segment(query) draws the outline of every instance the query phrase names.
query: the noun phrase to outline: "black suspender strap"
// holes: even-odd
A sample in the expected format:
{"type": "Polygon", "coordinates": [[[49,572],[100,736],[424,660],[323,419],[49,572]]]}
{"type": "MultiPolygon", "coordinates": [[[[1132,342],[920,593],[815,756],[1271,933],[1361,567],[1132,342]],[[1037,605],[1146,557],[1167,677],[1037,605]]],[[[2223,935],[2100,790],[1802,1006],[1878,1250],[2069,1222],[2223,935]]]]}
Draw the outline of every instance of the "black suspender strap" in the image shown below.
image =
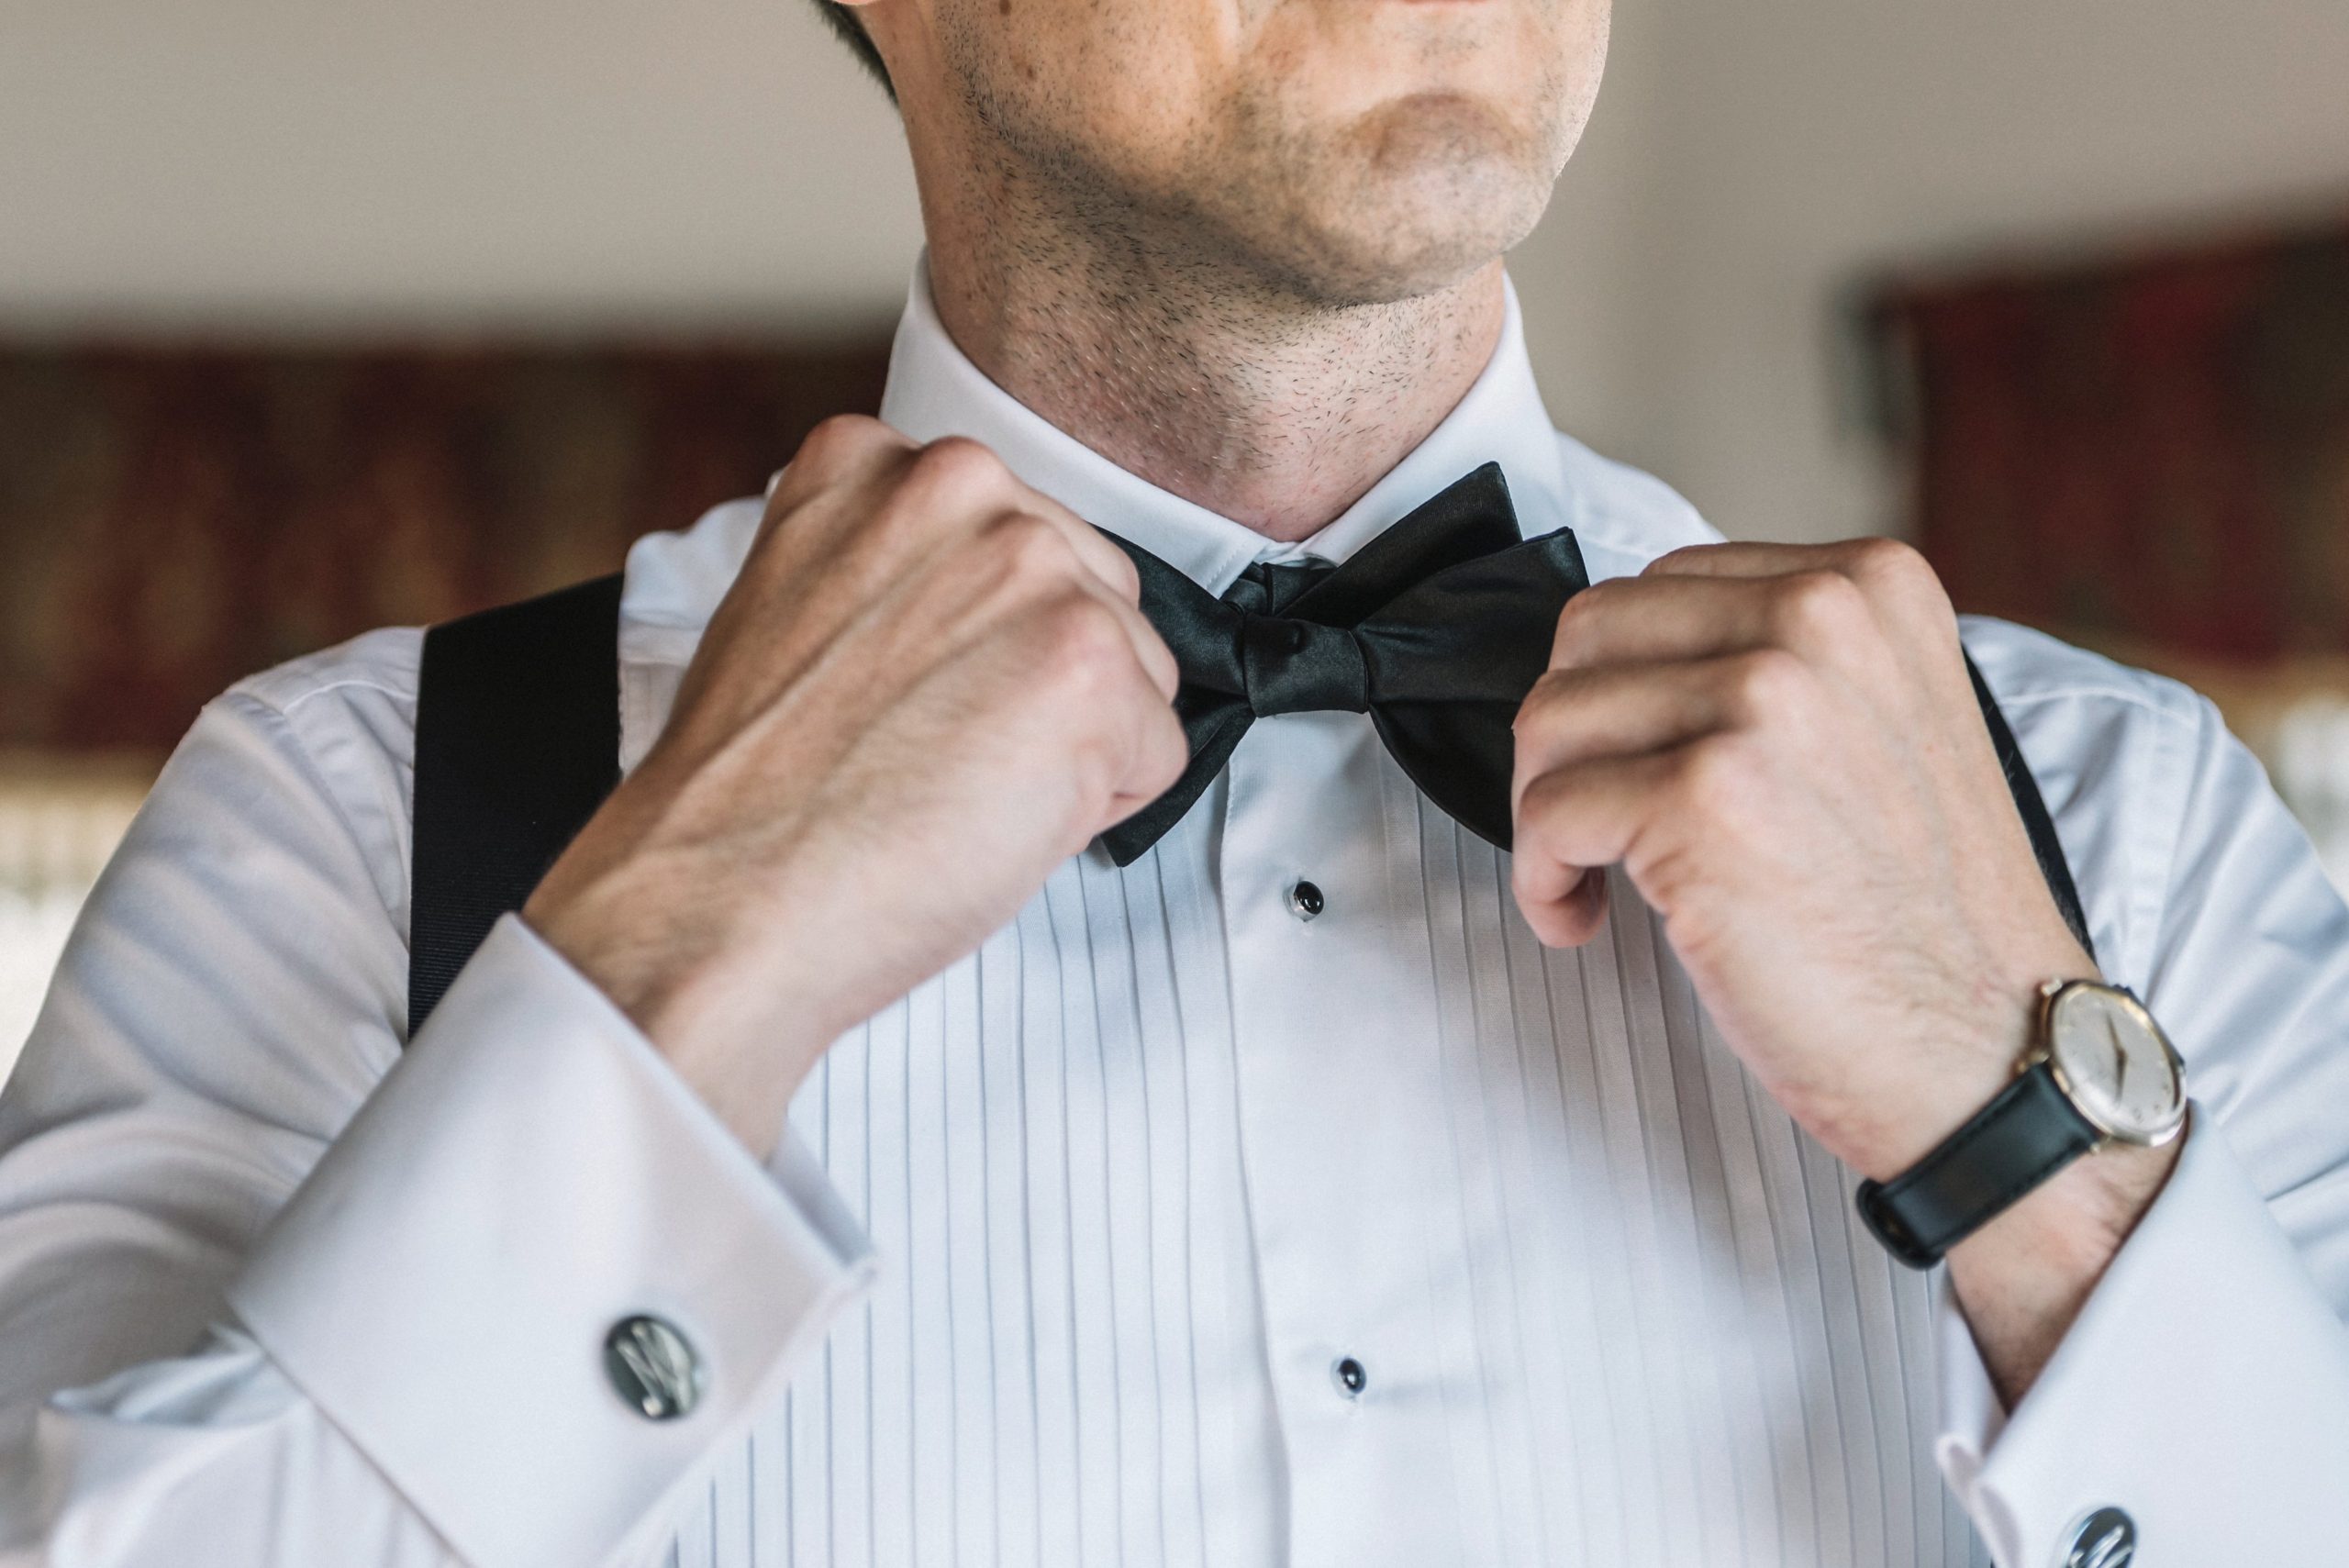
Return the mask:
{"type": "MultiPolygon", "coordinates": [[[[414,780],[408,1031],[412,1037],[501,914],[519,908],[552,862],[618,782],[618,624],[620,578],[613,575],[438,626],[426,634],[419,686],[414,780]]],[[[1997,701],[1969,655],[1967,668],[1991,740],[2049,889],[2075,937],[2093,954],[2078,894],[2047,808],[1997,701]]]]}
{"type": "Polygon", "coordinates": [[[618,632],[621,579],[616,574],[434,627],[425,636],[418,693],[414,776],[408,1026],[411,1039],[501,915],[519,908],[555,859],[618,783],[619,734],[618,632]]]}
{"type": "Polygon", "coordinates": [[[2082,903],[2049,811],[2001,708],[1969,653],[1965,655],[1966,668],[1998,761],[2043,877],[2065,923],[2084,951],[2093,959],[2095,952],[2082,903]]]}

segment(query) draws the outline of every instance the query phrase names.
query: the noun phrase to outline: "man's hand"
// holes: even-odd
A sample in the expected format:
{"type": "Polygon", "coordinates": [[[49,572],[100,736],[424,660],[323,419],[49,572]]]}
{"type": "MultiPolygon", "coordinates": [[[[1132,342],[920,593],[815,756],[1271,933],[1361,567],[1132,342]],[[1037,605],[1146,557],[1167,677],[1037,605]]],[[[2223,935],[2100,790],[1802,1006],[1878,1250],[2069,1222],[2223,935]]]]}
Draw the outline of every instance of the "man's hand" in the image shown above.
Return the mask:
{"type": "MultiPolygon", "coordinates": [[[[1821,1144],[1862,1173],[1885,1180],[1907,1169],[2000,1091],[2027,1044],[2042,981],[2098,974],[2048,893],[1979,716],[1947,597],[1919,555],[1887,540],[1810,548],[1737,544],[1685,549],[1658,560],[1639,578],[1602,583],[1575,596],[1561,617],[1551,665],[1517,717],[1515,894],[1529,923],[1552,946],[1586,941],[1605,918],[1605,867],[1619,863],[1653,908],[1723,1037],[1773,1096],[1821,1144]]],[[[2011,1397],[2025,1386],[2167,1173],[2176,1150],[2108,1151],[2080,1162],[1954,1251],[1951,1265],[1987,1356],[2011,1397]]]]}
{"type": "Polygon", "coordinates": [[[527,920],[631,1017],[746,1144],[763,1155],[779,1134],[787,1098],[833,1038],[971,950],[1010,917],[1060,862],[1171,785],[1187,761],[1186,740],[1169,706],[1178,680],[1173,657],[1137,608],[1137,575],[1124,552],[1059,505],[1019,484],[989,451],[965,439],[918,447],[876,421],[842,417],[811,433],[776,488],[742,571],[709,623],[661,739],[557,862],[523,910],[527,920]]]}

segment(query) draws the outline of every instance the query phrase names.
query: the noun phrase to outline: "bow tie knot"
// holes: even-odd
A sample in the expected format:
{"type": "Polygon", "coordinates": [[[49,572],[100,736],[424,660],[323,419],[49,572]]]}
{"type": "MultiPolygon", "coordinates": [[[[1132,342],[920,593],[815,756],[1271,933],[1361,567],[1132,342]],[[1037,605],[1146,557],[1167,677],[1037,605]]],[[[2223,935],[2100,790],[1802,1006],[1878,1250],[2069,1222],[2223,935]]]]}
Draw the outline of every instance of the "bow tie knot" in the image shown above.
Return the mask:
{"type": "Polygon", "coordinates": [[[1558,613],[1587,580],[1573,535],[1564,530],[1523,540],[1498,465],[1488,463],[1442,492],[1336,568],[1323,562],[1256,564],[1218,598],[1140,546],[1117,539],[1139,570],[1143,610],[1174,655],[1182,676],[1174,705],[1192,746],[1191,766],[1164,795],[1102,836],[1117,864],[1130,864],[1187,811],[1224,765],[1254,719],[1310,711],[1367,712],[1390,753],[1430,799],[1475,833],[1506,849],[1510,836],[1509,790],[1515,712],[1545,666],[1558,613]]]}
{"type": "Polygon", "coordinates": [[[1368,712],[1370,676],[1365,649],[1352,628],[1321,625],[1294,617],[1245,614],[1241,624],[1241,671],[1244,691],[1230,695],[1244,696],[1252,713],[1259,717],[1298,712],[1337,710],[1368,712]]]}

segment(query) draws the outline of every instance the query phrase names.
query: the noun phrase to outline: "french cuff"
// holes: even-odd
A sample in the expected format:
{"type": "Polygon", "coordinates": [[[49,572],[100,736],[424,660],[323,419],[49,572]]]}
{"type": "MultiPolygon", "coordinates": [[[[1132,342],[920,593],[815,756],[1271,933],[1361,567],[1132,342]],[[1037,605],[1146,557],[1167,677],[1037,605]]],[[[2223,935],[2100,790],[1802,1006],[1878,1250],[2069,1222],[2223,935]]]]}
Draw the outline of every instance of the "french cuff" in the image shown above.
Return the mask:
{"type": "Polygon", "coordinates": [[[2294,1562],[2334,1560],[2349,1534],[2349,1332],[2321,1297],[2212,1118],[2199,1108],[2166,1184],[2120,1251],[2025,1398],[2011,1413],[2003,1411],[1944,1273],[1940,1287],[1943,1419],[1935,1457],[2001,1568],[2065,1568],[2076,1545],[2110,1529],[2099,1511],[2116,1508],[2131,1520],[2142,1561],[2169,1563],[2294,1562]]]}
{"type": "Polygon", "coordinates": [[[468,1562],[482,1568],[579,1568],[606,1562],[671,1512],[668,1496],[780,1396],[785,1377],[872,1277],[870,1249],[809,1157],[790,1145],[764,1170],[607,999],[515,917],[500,920],[405,1054],[270,1226],[228,1294],[230,1304],[265,1351],[468,1562]],[[669,1326],[683,1347],[657,1334],[635,1340],[636,1364],[687,1393],[685,1413],[656,1421],[640,1385],[631,1404],[607,1362],[607,1340],[621,1322],[643,1316],[669,1326]]]}

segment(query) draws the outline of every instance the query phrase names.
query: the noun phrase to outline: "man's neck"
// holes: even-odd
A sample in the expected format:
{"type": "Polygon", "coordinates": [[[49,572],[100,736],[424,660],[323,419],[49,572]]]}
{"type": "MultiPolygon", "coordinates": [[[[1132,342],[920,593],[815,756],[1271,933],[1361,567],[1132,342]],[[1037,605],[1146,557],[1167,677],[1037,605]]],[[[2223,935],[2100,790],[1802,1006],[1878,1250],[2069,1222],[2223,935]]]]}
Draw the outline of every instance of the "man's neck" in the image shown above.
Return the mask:
{"type": "Polygon", "coordinates": [[[1341,514],[1426,438],[1465,394],[1492,357],[1505,316],[1504,286],[1498,260],[1436,293],[1392,304],[1330,307],[1256,284],[1227,269],[1169,264],[1128,247],[1070,241],[1063,231],[1041,247],[1032,228],[1008,243],[1008,224],[946,222],[931,211],[930,277],[941,320],[962,350],[996,383],[1051,423],[1141,478],[1285,543],[1305,539],[1341,514]]]}

